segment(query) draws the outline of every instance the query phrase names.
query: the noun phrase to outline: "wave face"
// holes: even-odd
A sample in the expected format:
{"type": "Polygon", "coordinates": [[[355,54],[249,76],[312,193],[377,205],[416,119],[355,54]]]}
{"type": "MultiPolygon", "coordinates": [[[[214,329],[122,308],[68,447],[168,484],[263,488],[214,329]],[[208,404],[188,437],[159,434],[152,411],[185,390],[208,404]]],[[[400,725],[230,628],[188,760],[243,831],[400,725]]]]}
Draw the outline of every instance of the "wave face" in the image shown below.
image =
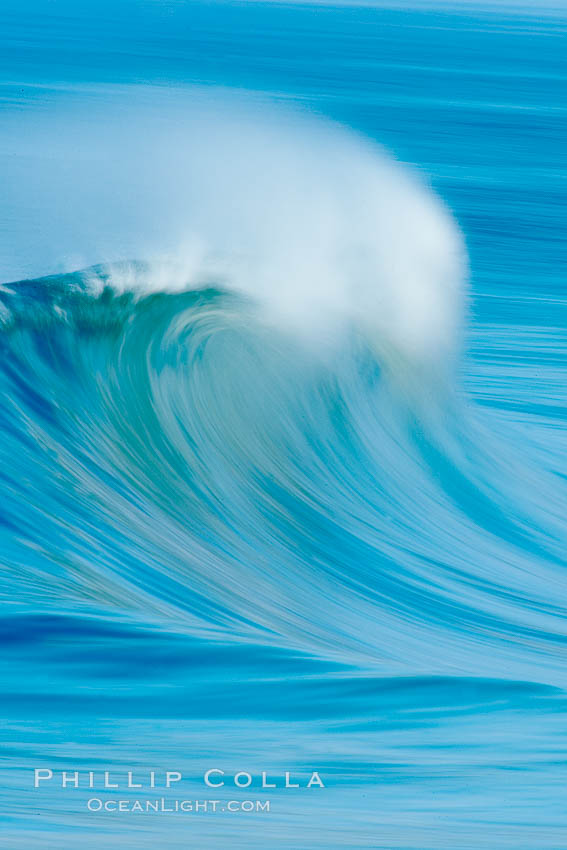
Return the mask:
{"type": "MultiPolygon", "coordinates": [[[[514,88],[527,45],[554,81],[552,26],[532,22],[492,82],[506,89],[500,105],[477,100],[487,73],[470,70],[477,87],[461,93],[462,127],[440,109],[451,75],[439,75],[438,44],[419,13],[381,13],[392,32],[390,61],[417,86],[411,127],[418,152],[458,214],[471,256],[451,212],[417,172],[338,123],[261,98],[180,86],[176,93],[137,84],[120,93],[91,80],[36,100],[34,89],[6,110],[0,152],[6,184],[0,211],[9,238],[1,250],[0,325],[1,635],[6,781],[1,793],[11,847],[100,847],[102,834],[119,847],[207,847],[310,848],[558,848],[567,823],[564,805],[566,705],[565,631],[567,512],[565,441],[565,292],[557,275],[561,254],[552,214],[559,194],[550,150],[537,182],[520,158],[520,132],[504,103],[528,109],[525,80],[514,88]],[[31,788],[33,767],[72,771],[182,771],[186,784],[157,796],[208,799],[201,777],[208,768],[305,776],[318,769],[325,789],[273,790],[271,814],[97,818],[86,810],[89,789],[31,788]],[[496,113],[508,135],[483,151],[483,122],[496,113]],[[417,112],[424,76],[438,99],[417,112]],[[532,208],[542,236],[536,250],[527,235],[532,208]],[[405,61],[408,38],[417,58],[405,61]],[[510,202],[511,185],[523,201],[510,202]]],[[[377,38],[375,10],[307,10],[251,6],[234,10],[236,39],[260,53],[262,15],[308,42],[322,31],[346,52],[342,75],[361,93],[372,63],[349,53],[362,37],[377,38]]],[[[509,45],[507,24],[447,17],[451,43],[483,51],[491,37],[509,45]]],[[[335,98],[352,123],[364,127],[365,99],[349,100],[336,79],[310,98],[319,112],[335,98]]],[[[384,98],[384,135],[397,114],[400,151],[407,142],[407,101],[384,98]]],[[[256,786],[217,792],[223,800],[269,796],[256,786]]],[[[136,45],[154,38],[164,38],[155,21],[136,45]]],[[[542,104],[540,121],[554,121],[552,107],[542,104]]],[[[307,100],[290,78],[288,97],[307,100]]]]}
{"type": "Polygon", "coordinates": [[[201,633],[212,627],[220,635],[333,654],[356,663],[375,663],[389,672],[411,666],[428,673],[448,673],[463,662],[472,673],[496,675],[505,665],[518,676],[531,662],[541,677],[550,660],[549,682],[563,679],[553,663],[555,600],[562,567],[562,502],[544,503],[555,481],[523,461],[523,474],[532,476],[530,493],[518,493],[509,470],[514,454],[469,413],[455,387],[387,347],[380,355],[374,339],[354,330],[332,351],[317,349],[286,327],[278,328],[244,296],[209,287],[179,293],[114,291],[115,280],[148,283],[153,270],[131,263],[124,267],[92,268],[84,272],[13,284],[2,295],[4,420],[8,494],[7,529],[14,532],[10,550],[17,569],[6,574],[16,602],[46,613],[86,606],[176,621],[182,632],[201,633]],[[541,643],[524,647],[526,634],[539,634],[541,643]],[[33,547],[21,523],[34,529],[33,547]]]}

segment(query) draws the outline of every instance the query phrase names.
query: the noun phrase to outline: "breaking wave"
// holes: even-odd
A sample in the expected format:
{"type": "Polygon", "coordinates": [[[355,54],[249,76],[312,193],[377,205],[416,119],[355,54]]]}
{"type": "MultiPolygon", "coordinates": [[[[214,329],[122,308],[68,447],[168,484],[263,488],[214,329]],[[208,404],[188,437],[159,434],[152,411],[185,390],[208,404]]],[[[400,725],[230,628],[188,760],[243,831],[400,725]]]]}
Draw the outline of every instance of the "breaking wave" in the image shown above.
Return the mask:
{"type": "MultiPolygon", "coordinates": [[[[513,678],[537,667],[540,680],[561,681],[555,595],[562,569],[561,502],[540,498],[554,486],[553,471],[523,466],[531,487],[519,492],[512,470],[516,451],[466,401],[456,370],[465,310],[466,262],[460,233],[448,212],[423,182],[375,147],[336,125],[292,113],[261,115],[244,108],[182,110],[178,103],[164,118],[137,104],[132,114],[65,116],[45,137],[54,166],[34,206],[43,213],[55,181],[66,190],[48,239],[54,256],[105,260],[104,264],[4,286],[2,294],[2,428],[9,463],[2,472],[9,499],[5,516],[7,589],[17,610],[84,612],[104,618],[122,616],[196,636],[285,646],[394,673],[409,669],[432,675],[460,671],[495,677],[504,665],[513,678]],[[89,141],[76,152],[77,131],[89,141]]],[[[25,240],[13,234],[14,263],[25,240]]]]}

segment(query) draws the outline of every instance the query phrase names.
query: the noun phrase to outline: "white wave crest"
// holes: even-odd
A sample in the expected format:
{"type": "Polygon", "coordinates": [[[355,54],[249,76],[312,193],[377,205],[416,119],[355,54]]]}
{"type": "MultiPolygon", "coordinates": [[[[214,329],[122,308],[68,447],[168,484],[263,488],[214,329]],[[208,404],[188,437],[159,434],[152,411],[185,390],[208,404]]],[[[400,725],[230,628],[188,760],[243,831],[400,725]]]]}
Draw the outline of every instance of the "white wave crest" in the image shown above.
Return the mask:
{"type": "Polygon", "coordinates": [[[88,114],[64,100],[55,109],[12,117],[4,137],[17,153],[7,171],[8,190],[2,203],[3,219],[11,222],[8,252],[0,269],[3,279],[76,269],[79,265],[133,259],[151,263],[147,274],[123,267],[111,277],[116,288],[179,290],[212,282],[244,292],[264,307],[267,318],[317,337],[332,336],[354,322],[409,356],[444,356],[456,350],[462,314],[466,260],[461,235],[451,215],[417,175],[396,162],[379,147],[336,124],[300,112],[209,93],[174,95],[146,91],[143,96],[95,94],[88,114]],[[42,138],[42,155],[36,154],[38,133],[42,138]]]}

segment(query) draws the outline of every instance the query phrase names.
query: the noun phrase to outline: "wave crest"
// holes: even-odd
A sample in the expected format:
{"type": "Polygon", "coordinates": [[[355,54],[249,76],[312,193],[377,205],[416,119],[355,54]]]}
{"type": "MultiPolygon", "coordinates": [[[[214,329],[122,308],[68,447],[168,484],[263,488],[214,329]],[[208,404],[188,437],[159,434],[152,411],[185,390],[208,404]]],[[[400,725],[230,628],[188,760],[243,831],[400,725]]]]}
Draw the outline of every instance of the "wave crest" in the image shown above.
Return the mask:
{"type": "Polygon", "coordinates": [[[39,274],[135,257],[151,264],[147,275],[136,266],[112,271],[111,284],[118,289],[178,291],[214,282],[254,298],[269,321],[290,327],[318,343],[334,340],[353,324],[371,335],[380,346],[390,346],[412,358],[444,359],[458,348],[467,262],[460,233],[450,214],[420,178],[375,145],[340,126],[314,116],[264,104],[260,107],[219,96],[213,106],[203,103],[197,91],[190,100],[171,94],[156,101],[150,97],[91,108],[88,114],[66,107],[54,115],[27,115],[16,120],[10,131],[25,137],[25,121],[39,122],[44,143],[43,158],[33,160],[24,178],[19,171],[17,191],[6,193],[5,206],[16,196],[18,206],[3,217],[13,221],[11,276],[23,278],[30,255],[29,233],[39,234],[40,244],[30,246],[41,260],[39,274]]]}

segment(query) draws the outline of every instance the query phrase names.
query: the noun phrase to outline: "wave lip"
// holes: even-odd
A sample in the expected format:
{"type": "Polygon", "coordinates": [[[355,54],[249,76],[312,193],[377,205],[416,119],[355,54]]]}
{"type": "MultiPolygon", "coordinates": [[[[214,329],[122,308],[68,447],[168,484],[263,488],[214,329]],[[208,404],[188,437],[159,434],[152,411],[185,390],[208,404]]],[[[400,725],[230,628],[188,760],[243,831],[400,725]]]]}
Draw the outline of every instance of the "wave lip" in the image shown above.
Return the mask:
{"type": "Polygon", "coordinates": [[[317,342],[333,340],[352,324],[370,335],[382,349],[390,346],[407,357],[441,359],[452,355],[458,347],[463,310],[466,261],[462,238],[452,217],[419,176],[397,162],[376,145],[341,126],[307,114],[264,104],[262,110],[246,101],[219,95],[206,105],[197,91],[190,97],[172,94],[155,99],[147,93],[85,112],[62,106],[56,114],[25,114],[8,128],[26,151],[25,130],[30,123],[42,136],[44,148],[41,159],[32,159],[25,175],[16,167],[8,177],[14,191],[4,194],[4,219],[13,221],[11,269],[18,269],[30,255],[29,232],[41,234],[36,249],[42,264],[38,272],[120,261],[133,257],[151,263],[151,272],[141,276],[138,268],[115,268],[110,282],[118,289],[177,291],[213,283],[246,294],[262,306],[264,317],[317,342]]]}

